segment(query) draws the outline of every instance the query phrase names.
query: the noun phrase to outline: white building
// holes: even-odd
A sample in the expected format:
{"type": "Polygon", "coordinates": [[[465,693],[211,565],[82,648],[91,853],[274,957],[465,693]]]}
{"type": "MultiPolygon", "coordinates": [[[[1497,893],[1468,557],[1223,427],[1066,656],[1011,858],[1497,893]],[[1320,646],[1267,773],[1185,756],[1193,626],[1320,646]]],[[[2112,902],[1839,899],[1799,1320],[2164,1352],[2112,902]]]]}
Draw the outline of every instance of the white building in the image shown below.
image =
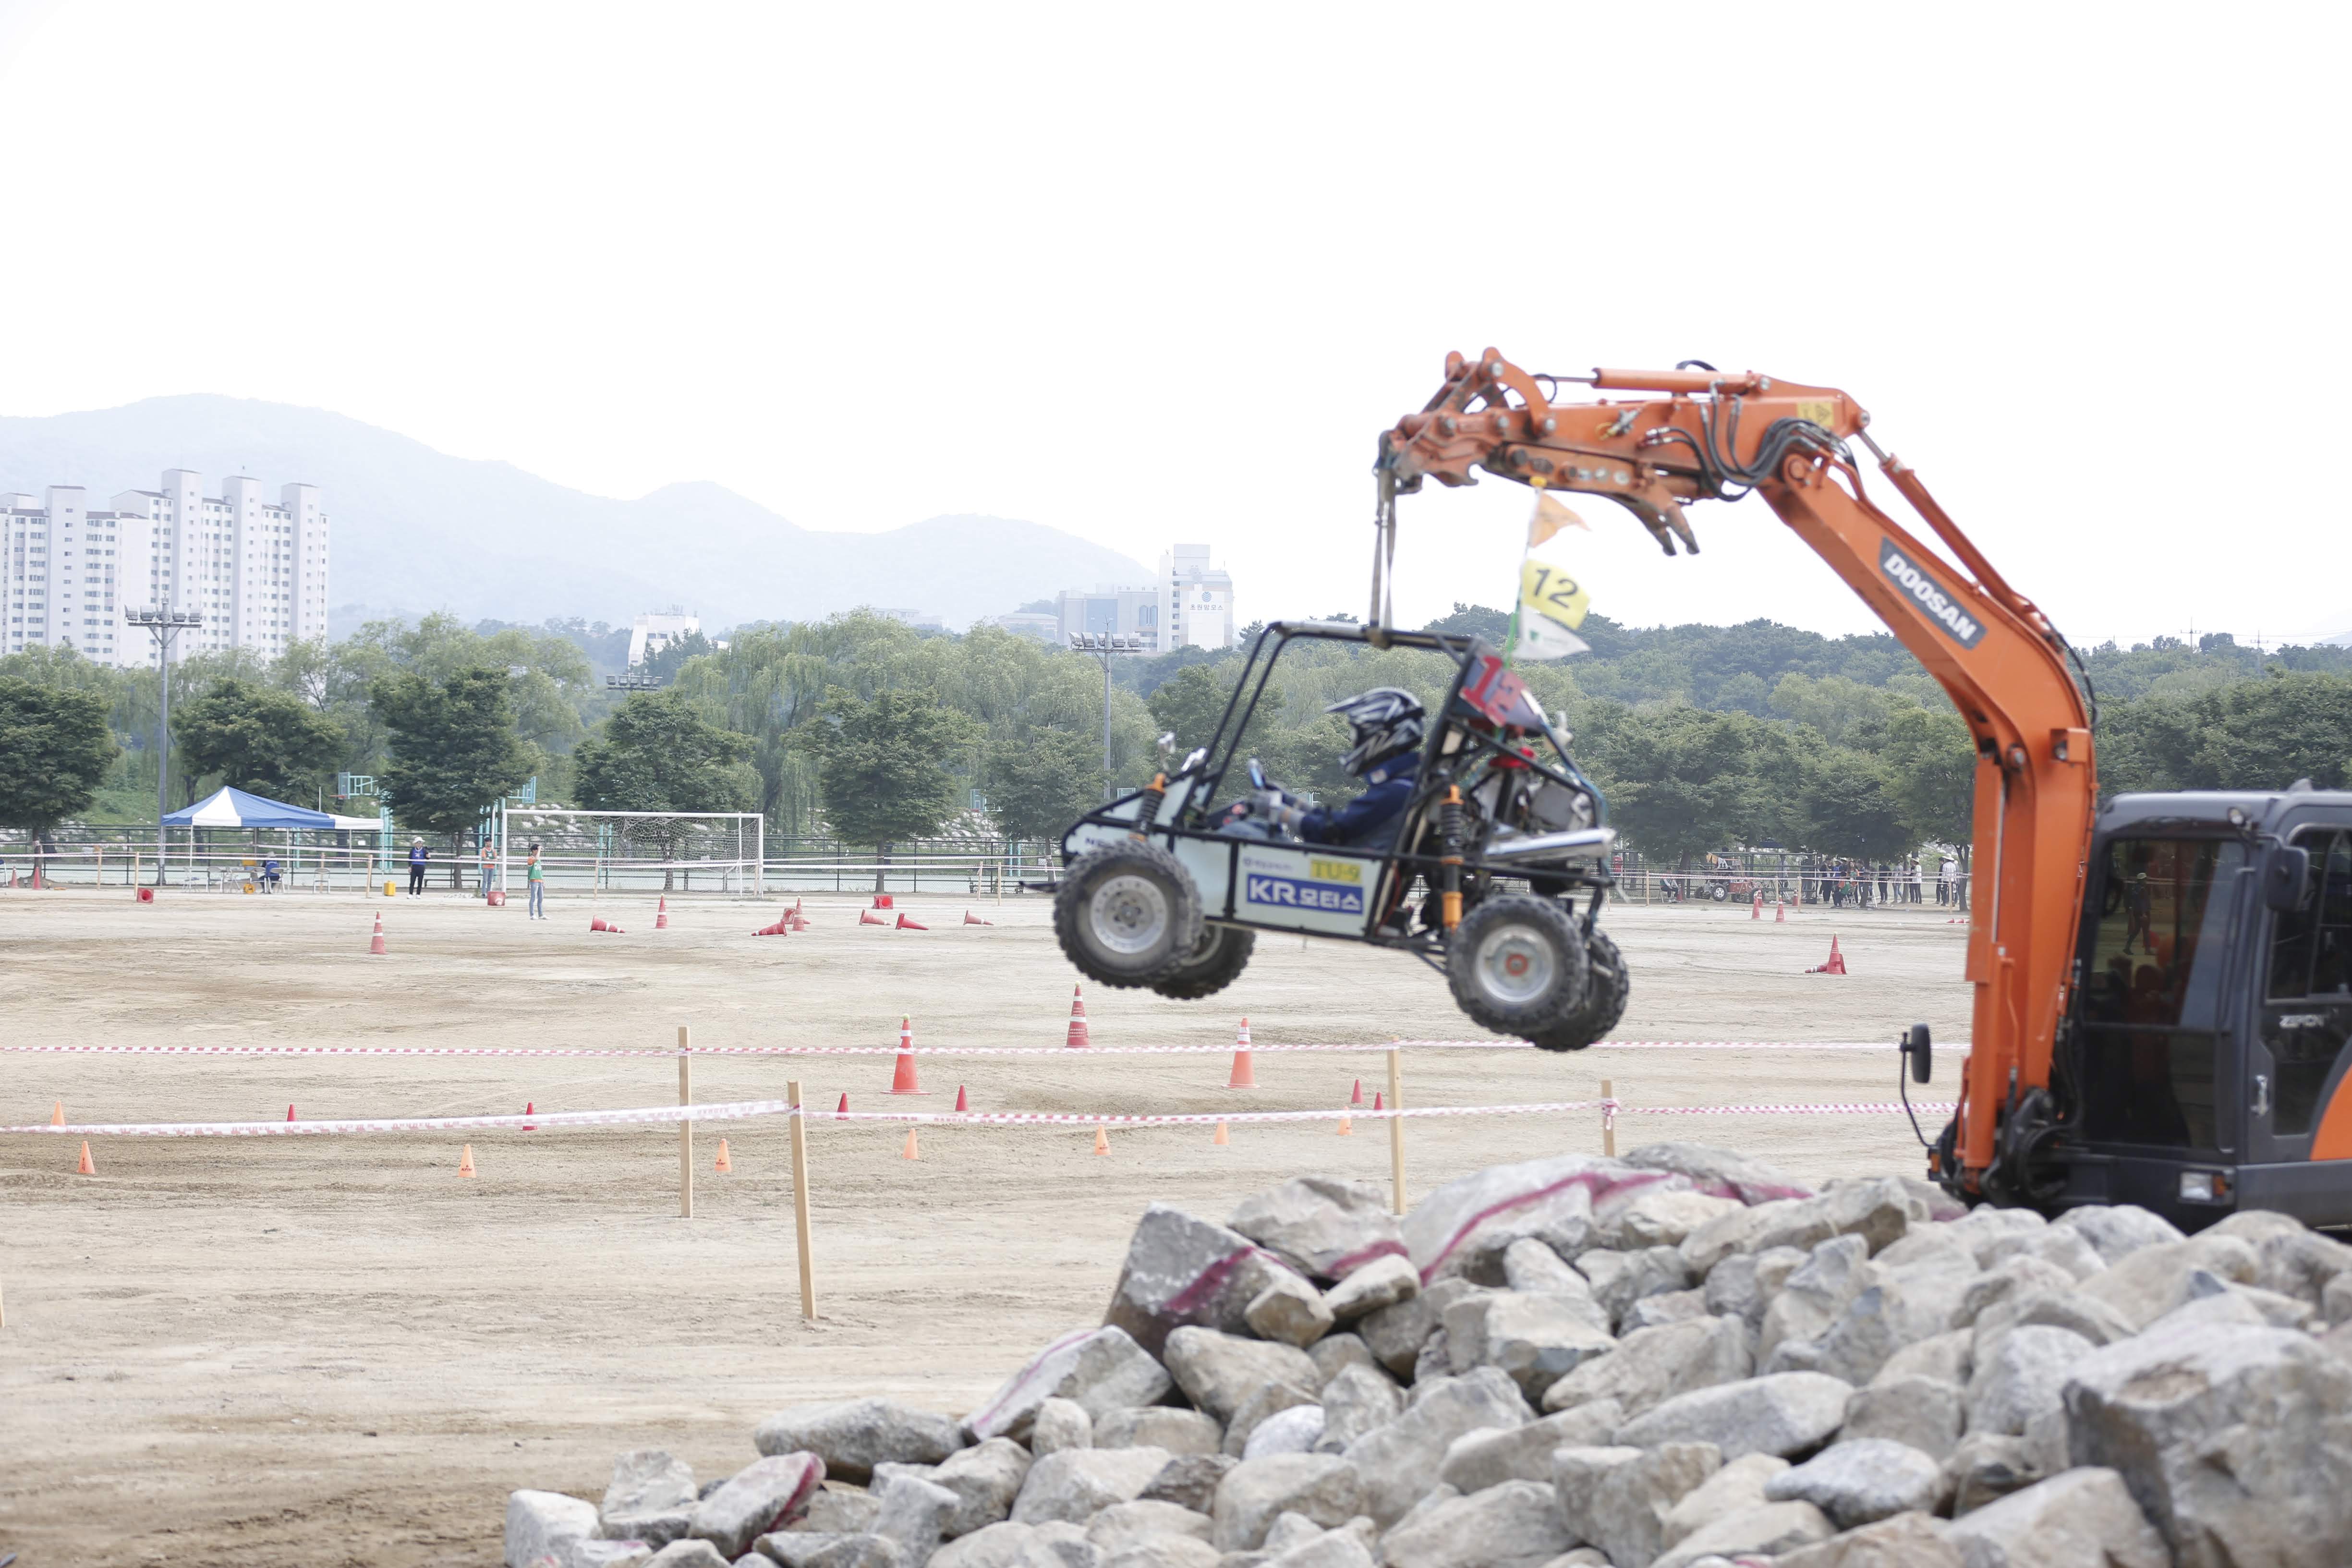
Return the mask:
{"type": "Polygon", "coordinates": [[[1233,582],[1227,571],[1211,566],[1209,545],[1179,543],[1160,557],[1158,620],[1166,634],[1158,646],[1163,653],[1191,645],[1211,649],[1233,647],[1237,627],[1234,613],[1233,582]]]}
{"type": "Polygon", "coordinates": [[[640,668],[672,642],[701,632],[698,616],[687,615],[680,606],[674,606],[668,612],[641,614],[636,616],[633,626],[627,658],[628,668],[640,668]]]}
{"type": "Polygon", "coordinates": [[[1076,634],[1117,634],[1140,637],[1147,650],[1160,651],[1160,593],[1152,587],[1103,587],[1090,591],[1065,590],[1056,597],[1057,640],[1066,645],[1076,634]]]}
{"type": "Polygon", "coordinates": [[[6,574],[2,648],[12,653],[32,647],[70,647],[100,663],[136,667],[152,659],[150,637],[123,621],[127,610],[167,606],[200,612],[205,625],[179,635],[177,654],[241,646],[275,658],[294,638],[325,636],[329,579],[328,525],[315,486],[284,485],[278,503],[264,500],[260,482],[244,475],[225,479],[222,497],[205,497],[200,474],[176,468],[163,475],[163,489],[118,493],[110,510],[89,510],[82,487],[52,486],[44,496],[0,493],[0,567],[6,574]]]}

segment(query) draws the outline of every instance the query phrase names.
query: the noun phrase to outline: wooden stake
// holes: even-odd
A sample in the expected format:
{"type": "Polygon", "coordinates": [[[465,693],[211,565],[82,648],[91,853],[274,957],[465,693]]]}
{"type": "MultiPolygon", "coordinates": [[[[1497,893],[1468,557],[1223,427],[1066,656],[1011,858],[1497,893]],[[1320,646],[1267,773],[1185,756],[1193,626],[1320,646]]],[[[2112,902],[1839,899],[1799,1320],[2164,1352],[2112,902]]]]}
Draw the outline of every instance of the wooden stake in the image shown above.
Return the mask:
{"type": "Polygon", "coordinates": [[[794,1111],[791,1118],[790,1147],[793,1190],[802,1313],[804,1321],[814,1321],[816,1315],[812,1258],[808,1175],[805,1137],[805,1116],[800,1080],[788,1080],[788,1099],[794,1111]]]}
{"type": "MultiPolygon", "coordinates": [[[[1616,1152],[1616,1144],[1613,1114],[1611,1109],[1604,1105],[1602,1111],[1602,1154],[1612,1158],[1616,1152]]],[[[1604,1100],[1614,1099],[1612,1080],[1605,1079],[1600,1081],[1601,1097],[1604,1100]]]]}
{"type": "Polygon", "coordinates": [[[1387,1051],[1387,1108],[1391,1113],[1389,1121],[1389,1135],[1392,1177],[1392,1212],[1400,1215],[1406,1213],[1403,1125],[1401,1115],[1392,1114],[1402,1110],[1401,1050],[1393,1046],[1387,1051]]]}
{"type": "MultiPolygon", "coordinates": [[[[693,1129],[691,1119],[681,1119],[678,1124],[680,1217],[691,1218],[693,1215],[694,1177],[693,1129]]],[[[681,1025],[678,1028],[678,1103],[682,1108],[691,1105],[689,1028],[681,1025]]]]}

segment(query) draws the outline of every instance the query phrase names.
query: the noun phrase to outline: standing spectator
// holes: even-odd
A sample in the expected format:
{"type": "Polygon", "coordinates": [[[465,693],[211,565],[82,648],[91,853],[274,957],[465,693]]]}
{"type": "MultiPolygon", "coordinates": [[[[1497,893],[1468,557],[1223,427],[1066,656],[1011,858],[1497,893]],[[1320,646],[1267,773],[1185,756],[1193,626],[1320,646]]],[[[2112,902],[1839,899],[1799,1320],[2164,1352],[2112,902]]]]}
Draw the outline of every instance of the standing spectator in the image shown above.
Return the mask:
{"type": "Polygon", "coordinates": [[[1915,858],[1911,867],[1909,876],[1909,901],[1915,906],[1923,904],[1923,868],[1918,859],[1915,858]]]}
{"type": "Polygon", "coordinates": [[[408,855],[409,873],[409,895],[421,898],[424,890],[429,853],[422,837],[414,837],[408,855]]]}
{"type": "Polygon", "coordinates": [[[526,873],[528,888],[528,918],[543,919],[543,872],[541,856],[541,846],[535,842],[530,846],[526,873]]]}
{"type": "Polygon", "coordinates": [[[479,877],[481,896],[487,900],[493,889],[497,863],[496,846],[491,835],[486,832],[481,836],[479,848],[479,877]]]}

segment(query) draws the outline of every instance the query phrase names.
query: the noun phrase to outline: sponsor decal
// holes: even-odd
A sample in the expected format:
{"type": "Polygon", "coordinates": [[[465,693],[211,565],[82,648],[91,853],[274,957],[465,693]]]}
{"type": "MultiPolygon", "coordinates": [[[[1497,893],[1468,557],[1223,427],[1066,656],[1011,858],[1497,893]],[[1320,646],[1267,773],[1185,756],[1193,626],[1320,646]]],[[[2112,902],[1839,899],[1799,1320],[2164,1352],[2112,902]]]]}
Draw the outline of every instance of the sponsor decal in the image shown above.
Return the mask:
{"type": "Polygon", "coordinates": [[[1251,873],[1245,875],[1245,901],[1255,904],[1360,915],[1366,909],[1362,889],[1297,879],[1251,873]]]}
{"type": "Polygon", "coordinates": [[[1906,552],[1889,540],[1882,542],[1881,565],[1885,576],[1964,648],[1974,648],[1983,637],[1984,626],[1965,609],[1960,600],[1910,560],[1906,552]]]}
{"type": "Polygon", "coordinates": [[[1359,861],[1310,858],[1308,864],[1308,877],[1316,880],[1360,884],[1362,878],[1362,866],[1359,861]]]}

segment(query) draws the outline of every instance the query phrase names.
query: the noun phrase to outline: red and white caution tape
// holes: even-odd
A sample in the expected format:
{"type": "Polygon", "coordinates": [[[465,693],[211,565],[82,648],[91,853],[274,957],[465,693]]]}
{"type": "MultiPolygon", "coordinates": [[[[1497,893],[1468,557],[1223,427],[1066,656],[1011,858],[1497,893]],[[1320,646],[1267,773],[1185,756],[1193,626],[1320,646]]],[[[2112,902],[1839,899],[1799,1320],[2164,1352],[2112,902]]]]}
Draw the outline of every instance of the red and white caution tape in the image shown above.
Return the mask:
{"type": "MultiPolygon", "coordinates": [[[[670,1058],[682,1053],[670,1047],[584,1047],[238,1045],[151,1045],[35,1043],[0,1045],[0,1054],[155,1054],[194,1056],[339,1056],[439,1058],[670,1058]]],[[[1531,1043],[1515,1039],[1471,1040],[1403,1039],[1381,1043],[1300,1044],[1255,1043],[1245,1048],[1228,1044],[1068,1047],[1065,1046],[1012,1047],[916,1046],[905,1054],[946,1057],[1054,1057],[1162,1055],[1224,1055],[1240,1047],[1257,1053],[1361,1054],[1391,1050],[1533,1050],[1531,1043]]],[[[1599,1041],[1591,1049],[1668,1049],[1805,1051],[1890,1051],[1895,1047],[1884,1042],[1716,1041],[1599,1041]]],[[[694,1046],[682,1054],[708,1057],[751,1056],[895,1056],[902,1053],[896,1045],[850,1046],[755,1045],[721,1047],[694,1046]]]]}
{"type": "MultiPolygon", "coordinates": [[[[1902,1112],[1905,1108],[1901,1102],[1832,1102],[1803,1104],[1756,1104],[1723,1106],[1621,1107],[1620,1115],[1699,1115],[1720,1116],[1874,1114],[1902,1112]]],[[[1910,1110],[1919,1113],[1951,1113],[1958,1110],[1957,1102],[1910,1101],[1910,1110]]]]}

